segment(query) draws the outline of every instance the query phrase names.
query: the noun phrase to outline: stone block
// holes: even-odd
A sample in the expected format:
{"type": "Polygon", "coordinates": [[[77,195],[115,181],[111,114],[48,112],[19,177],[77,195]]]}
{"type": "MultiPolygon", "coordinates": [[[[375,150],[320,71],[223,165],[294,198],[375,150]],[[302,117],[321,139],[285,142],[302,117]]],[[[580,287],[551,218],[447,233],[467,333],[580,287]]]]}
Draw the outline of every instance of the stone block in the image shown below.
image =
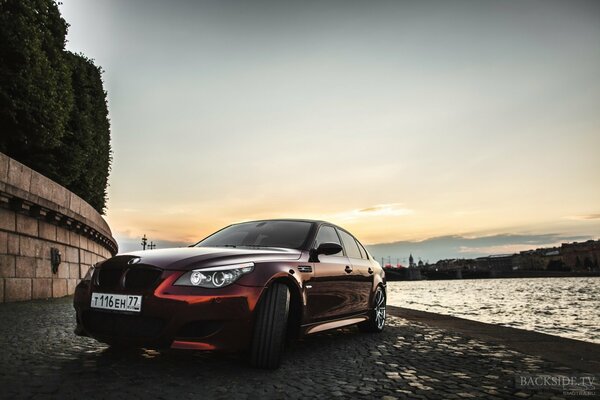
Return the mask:
{"type": "Polygon", "coordinates": [[[42,257],[42,243],[40,240],[23,236],[19,236],[19,255],[23,256],[32,257],[42,257]]]}
{"type": "Polygon", "coordinates": [[[67,282],[67,294],[70,295],[74,294],[78,281],[77,279],[68,279],[67,282]]]}
{"type": "Polygon", "coordinates": [[[52,297],[52,279],[46,278],[40,279],[34,279],[32,287],[32,299],[43,299],[52,297]]]}
{"type": "Polygon", "coordinates": [[[63,254],[63,261],[79,263],[79,249],[74,247],[67,247],[66,250],[66,254],[63,254]]]}
{"type": "Polygon", "coordinates": [[[68,244],[69,242],[69,231],[66,229],[62,227],[57,227],[57,231],[56,240],[57,241],[64,244],[68,244]]]}
{"type": "Polygon", "coordinates": [[[89,265],[82,264],[79,266],[80,270],[80,279],[83,279],[87,273],[90,267],[89,265]]]}
{"type": "Polygon", "coordinates": [[[86,264],[92,264],[92,253],[88,252],[89,251],[84,251],[83,253],[82,251],[83,258],[82,262],[86,264]]]}
{"type": "Polygon", "coordinates": [[[43,175],[34,172],[31,177],[31,193],[32,193],[44,199],[54,201],[53,196],[53,188],[56,183],[51,180],[43,175]]]}
{"type": "Polygon", "coordinates": [[[19,254],[19,237],[17,234],[9,233],[7,235],[7,253],[15,255],[19,254]]]}
{"type": "Polygon", "coordinates": [[[32,295],[32,280],[27,278],[5,278],[5,302],[19,301],[30,300],[32,295]]]}
{"type": "Polygon", "coordinates": [[[81,237],[78,233],[71,231],[69,231],[69,243],[70,245],[78,248],[80,247],[80,243],[81,237]]]}
{"type": "Polygon", "coordinates": [[[67,295],[67,280],[65,279],[53,279],[52,282],[52,297],[56,298],[61,297],[63,297],[67,295]]]}
{"type": "Polygon", "coordinates": [[[37,266],[36,258],[30,257],[26,257],[16,256],[16,277],[21,278],[31,278],[35,277],[36,271],[36,264],[37,266]]]}
{"type": "Polygon", "coordinates": [[[8,180],[9,162],[10,158],[4,154],[0,153],[0,181],[3,182],[7,182],[8,180]]]}
{"type": "Polygon", "coordinates": [[[94,209],[87,203],[82,201],[81,204],[80,214],[85,218],[90,221],[93,221],[96,225],[98,214],[95,209],[94,209]]]}
{"type": "Polygon", "coordinates": [[[25,191],[29,192],[31,180],[32,170],[20,163],[12,159],[9,160],[8,179],[8,183],[13,186],[25,191]]]}
{"type": "Polygon", "coordinates": [[[4,277],[6,278],[11,277],[15,277],[16,273],[15,262],[15,256],[9,255],[0,255],[0,277],[4,277]]]}
{"type": "Polygon", "coordinates": [[[69,278],[70,267],[70,263],[64,262],[64,261],[59,265],[57,273],[55,277],[62,278],[69,278]]]}
{"type": "Polygon", "coordinates": [[[41,259],[37,259],[36,262],[36,275],[35,273],[36,278],[52,278],[53,276],[52,272],[52,268],[50,260],[41,259]]]}
{"type": "Polygon", "coordinates": [[[43,239],[51,240],[52,241],[56,241],[57,235],[57,227],[54,225],[50,224],[46,222],[40,221],[39,224],[39,237],[43,239]]]}
{"type": "Polygon", "coordinates": [[[69,203],[69,197],[71,193],[68,190],[52,181],[52,196],[51,200],[62,207],[68,209],[70,204],[69,203]]]}
{"type": "Polygon", "coordinates": [[[16,213],[16,228],[17,232],[33,236],[38,236],[38,220],[33,218],[26,215],[16,213]]]}
{"type": "Polygon", "coordinates": [[[0,208],[0,229],[14,232],[16,229],[16,213],[13,211],[8,209],[0,208]]]}
{"type": "Polygon", "coordinates": [[[73,263],[69,264],[69,278],[76,279],[77,279],[81,276],[79,276],[80,270],[79,265],[76,263],[73,263]]]}
{"type": "Polygon", "coordinates": [[[51,249],[54,247],[58,248],[55,243],[50,242],[46,241],[40,241],[39,246],[40,244],[39,254],[39,258],[49,260],[51,259],[51,249]]]}
{"type": "Polygon", "coordinates": [[[69,206],[70,210],[78,214],[81,214],[81,211],[82,199],[73,193],[70,193],[70,202],[69,206]]]}
{"type": "Polygon", "coordinates": [[[7,254],[8,252],[8,233],[6,232],[0,231],[0,254],[7,254]]]}

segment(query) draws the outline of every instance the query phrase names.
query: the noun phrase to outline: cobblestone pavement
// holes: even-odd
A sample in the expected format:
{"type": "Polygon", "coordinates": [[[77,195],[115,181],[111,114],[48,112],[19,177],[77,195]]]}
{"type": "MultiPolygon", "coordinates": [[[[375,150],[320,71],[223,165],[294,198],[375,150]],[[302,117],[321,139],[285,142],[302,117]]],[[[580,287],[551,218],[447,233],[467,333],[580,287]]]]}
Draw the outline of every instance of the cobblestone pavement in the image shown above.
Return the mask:
{"type": "Polygon", "coordinates": [[[343,329],[306,338],[288,350],[282,367],[274,372],[248,368],[242,356],[204,353],[142,350],[138,352],[118,353],[91,339],[78,337],[73,334],[74,314],[70,297],[56,300],[6,304],[0,306],[0,398],[61,399],[129,398],[150,399],[212,399],[306,398],[431,399],[495,398],[562,398],[560,393],[521,391],[514,389],[513,381],[516,372],[539,373],[574,372],[534,357],[525,355],[496,344],[468,338],[392,316],[384,333],[377,335],[360,333],[356,328],[343,329]]]}

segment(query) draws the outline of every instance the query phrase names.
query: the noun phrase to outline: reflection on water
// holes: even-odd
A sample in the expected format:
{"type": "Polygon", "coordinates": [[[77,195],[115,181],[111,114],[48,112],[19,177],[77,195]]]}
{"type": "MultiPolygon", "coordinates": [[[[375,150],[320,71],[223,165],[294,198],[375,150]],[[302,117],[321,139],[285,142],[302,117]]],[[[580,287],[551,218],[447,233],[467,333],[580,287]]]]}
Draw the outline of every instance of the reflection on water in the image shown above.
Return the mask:
{"type": "Polygon", "coordinates": [[[388,304],[408,308],[450,315],[490,323],[536,331],[549,334],[592,342],[600,343],[600,278],[523,278],[514,279],[457,280],[389,282],[388,287],[388,304]]]}

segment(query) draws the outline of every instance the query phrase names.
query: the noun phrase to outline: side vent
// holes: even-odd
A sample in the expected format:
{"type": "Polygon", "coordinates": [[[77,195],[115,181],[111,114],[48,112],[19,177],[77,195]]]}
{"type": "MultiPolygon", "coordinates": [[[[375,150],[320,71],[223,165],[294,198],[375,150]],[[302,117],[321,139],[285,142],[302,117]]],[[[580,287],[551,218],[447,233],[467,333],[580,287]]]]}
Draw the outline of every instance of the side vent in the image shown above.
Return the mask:
{"type": "Polygon", "coordinates": [[[313,271],[312,266],[298,266],[298,271],[302,273],[312,273],[313,271]]]}

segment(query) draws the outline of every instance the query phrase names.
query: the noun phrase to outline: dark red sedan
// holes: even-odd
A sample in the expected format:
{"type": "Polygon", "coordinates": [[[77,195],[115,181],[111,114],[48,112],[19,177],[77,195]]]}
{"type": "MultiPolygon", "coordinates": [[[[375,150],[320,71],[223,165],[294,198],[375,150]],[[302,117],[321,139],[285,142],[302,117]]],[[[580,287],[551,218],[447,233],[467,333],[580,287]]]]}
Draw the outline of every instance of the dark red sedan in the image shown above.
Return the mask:
{"type": "Polygon", "coordinates": [[[383,269],[354,237],[344,229],[323,221],[303,220],[264,220],[231,225],[215,233],[191,247],[143,251],[119,255],[97,264],[77,286],[74,301],[77,319],[76,334],[89,336],[113,346],[235,351],[249,349],[251,365],[264,368],[276,368],[280,363],[285,341],[299,336],[355,324],[363,331],[382,332],[386,316],[386,283],[383,269]]]}

